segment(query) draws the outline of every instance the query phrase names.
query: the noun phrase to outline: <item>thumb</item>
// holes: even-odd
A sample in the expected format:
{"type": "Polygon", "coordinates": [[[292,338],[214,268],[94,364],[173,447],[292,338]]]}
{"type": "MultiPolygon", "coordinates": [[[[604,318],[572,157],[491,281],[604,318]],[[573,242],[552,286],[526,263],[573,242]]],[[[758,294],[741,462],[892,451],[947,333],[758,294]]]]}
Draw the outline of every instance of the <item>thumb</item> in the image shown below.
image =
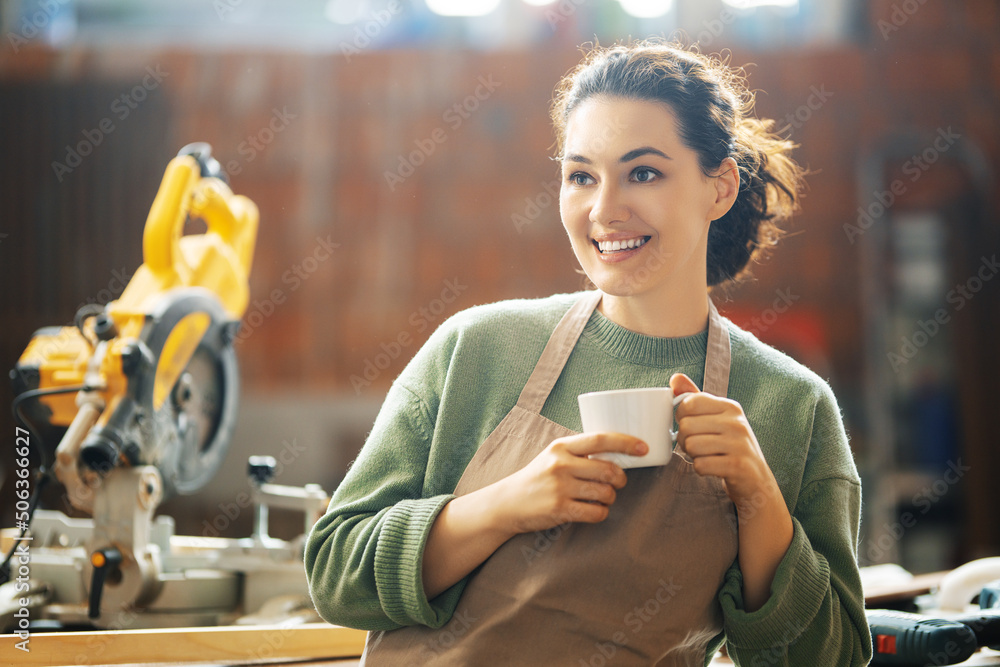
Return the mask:
{"type": "Polygon", "coordinates": [[[675,396],[678,396],[687,393],[694,392],[696,393],[700,391],[697,385],[687,376],[681,373],[676,373],[669,379],[669,385],[675,396]]]}

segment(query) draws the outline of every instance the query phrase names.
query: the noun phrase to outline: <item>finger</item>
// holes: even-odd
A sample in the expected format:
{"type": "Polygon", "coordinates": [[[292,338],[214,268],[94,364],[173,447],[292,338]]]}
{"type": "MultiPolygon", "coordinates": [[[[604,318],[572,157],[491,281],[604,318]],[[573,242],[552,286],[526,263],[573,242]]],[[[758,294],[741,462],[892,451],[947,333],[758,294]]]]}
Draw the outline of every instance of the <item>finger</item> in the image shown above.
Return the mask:
{"type": "Polygon", "coordinates": [[[580,468],[574,471],[574,476],[578,479],[608,484],[617,489],[623,488],[627,481],[626,474],[620,466],[610,461],[589,459],[580,459],[580,468]]]}
{"type": "Polygon", "coordinates": [[[684,450],[693,458],[723,455],[731,453],[731,449],[726,439],[716,434],[692,434],[684,437],[684,450]]]}
{"type": "Polygon", "coordinates": [[[717,414],[696,414],[684,416],[678,419],[678,434],[682,436],[705,435],[722,435],[730,432],[734,429],[724,418],[717,414]]]}
{"type": "Polygon", "coordinates": [[[567,451],[577,456],[587,456],[598,453],[620,453],[637,456],[641,456],[648,452],[648,445],[636,437],[620,433],[608,432],[591,433],[568,437],[564,441],[567,451]]]}
{"type": "Polygon", "coordinates": [[[688,393],[698,393],[700,390],[690,377],[682,373],[674,373],[669,380],[669,385],[675,396],[677,396],[688,393]]]}
{"type": "Polygon", "coordinates": [[[691,415],[714,414],[718,415],[725,414],[731,411],[733,407],[728,399],[722,398],[703,392],[687,395],[677,406],[675,418],[679,421],[684,418],[691,415]]]}
{"type": "Polygon", "coordinates": [[[710,455],[694,457],[692,463],[696,473],[702,476],[714,476],[724,478],[731,473],[730,457],[723,455],[710,455]]]}
{"type": "Polygon", "coordinates": [[[571,505],[569,511],[573,521],[584,523],[597,523],[606,519],[610,512],[610,509],[608,505],[593,502],[579,501],[571,505]]]}
{"type": "Polygon", "coordinates": [[[576,500],[595,502],[605,505],[610,505],[614,503],[617,495],[615,490],[610,484],[591,481],[581,481],[574,496],[576,500]]]}

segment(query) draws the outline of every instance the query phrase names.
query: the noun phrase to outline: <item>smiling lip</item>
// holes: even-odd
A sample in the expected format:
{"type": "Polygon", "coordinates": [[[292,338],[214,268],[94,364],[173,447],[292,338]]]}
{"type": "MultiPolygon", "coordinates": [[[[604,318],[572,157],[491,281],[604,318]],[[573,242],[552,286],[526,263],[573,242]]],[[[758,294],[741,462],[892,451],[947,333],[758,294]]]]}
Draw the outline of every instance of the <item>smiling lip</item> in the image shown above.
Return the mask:
{"type": "Polygon", "coordinates": [[[638,253],[651,237],[650,236],[634,236],[603,237],[600,239],[592,239],[592,243],[601,260],[607,262],[623,261],[638,253]]]}
{"type": "Polygon", "coordinates": [[[646,236],[635,237],[622,239],[605,240],[599,241],[594,239],[594,242],[597,246],[599,251],[603,254],[614,252],[625,251],[640,247],[646,243],[650,238],[646,236]]]}

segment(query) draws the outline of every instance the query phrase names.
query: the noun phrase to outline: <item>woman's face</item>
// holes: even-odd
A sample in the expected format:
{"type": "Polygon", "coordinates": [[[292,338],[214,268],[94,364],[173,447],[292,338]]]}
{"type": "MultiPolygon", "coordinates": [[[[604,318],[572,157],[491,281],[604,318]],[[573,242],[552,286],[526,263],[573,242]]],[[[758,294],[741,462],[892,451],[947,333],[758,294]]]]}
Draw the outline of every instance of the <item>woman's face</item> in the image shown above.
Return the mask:
{"type": "Polygon", "coordinates": [[[720,179],[706,177],[699,166],[697,153],[684,145],[678,134],[674,115],[666,104],[602,96],[587,99],[572,112],[566,125],[560,203],[562,220],[580,264],[592,282],[604,293],[613,297],[656,296],[666,290],[683,290],[706,285],[707,234],[711,221],[723,215],[732,203],[720,203],[720,179]]]}

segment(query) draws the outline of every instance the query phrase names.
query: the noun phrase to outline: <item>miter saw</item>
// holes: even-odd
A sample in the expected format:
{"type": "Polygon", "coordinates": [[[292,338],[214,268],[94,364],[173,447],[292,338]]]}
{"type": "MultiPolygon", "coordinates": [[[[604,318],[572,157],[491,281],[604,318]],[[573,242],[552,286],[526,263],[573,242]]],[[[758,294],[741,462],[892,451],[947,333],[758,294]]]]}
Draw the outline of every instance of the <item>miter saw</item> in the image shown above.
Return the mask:
{"type": "MultiPolygon", "coordinates": [[[[210,480],[222,464],[234,430],[238,399],[238,372],[233,343],[249,298],[248,279],[256,238],[259,211],[250,199],[232,192],[208,144],[190,144],[169,162],[142,235],[144,260],[117,301],[81,307],[73,327],[47,327],[36,332],[11,374],[15,394],[14,413],[31,432],[30,443],[43,463],[37,482],[46,480],[49,454],[41,443],[59,437],[51,470],[65,488],[65,501],[93,518],[71,518],[56,510],[35,510],[31,502],[30,528],[6,532],[5,553],[29,539],[32,617],[70,626],[112,628],[214,625],[259,613],[269,599],[302,600],[302,609],[309,609],[300,545],[267,536],[267,508],[278,506],[304,511],[304,533],[326,505],[327,497],[318,486],[288,487],[268,483],[274,459],[260,458],[250,461],[257,518],[254,536],[242,539],[175,536],[171,517],[153,517],[160,502],[173,495],[194,493],[210,480]],[[208,229],[202,234],[183,234],[188,220],[202,220],[208,229]]],[[[4,626],[3,597],[28,596],[28,585],[12,580],[0,587],[0,626],[4,626]]]]}

